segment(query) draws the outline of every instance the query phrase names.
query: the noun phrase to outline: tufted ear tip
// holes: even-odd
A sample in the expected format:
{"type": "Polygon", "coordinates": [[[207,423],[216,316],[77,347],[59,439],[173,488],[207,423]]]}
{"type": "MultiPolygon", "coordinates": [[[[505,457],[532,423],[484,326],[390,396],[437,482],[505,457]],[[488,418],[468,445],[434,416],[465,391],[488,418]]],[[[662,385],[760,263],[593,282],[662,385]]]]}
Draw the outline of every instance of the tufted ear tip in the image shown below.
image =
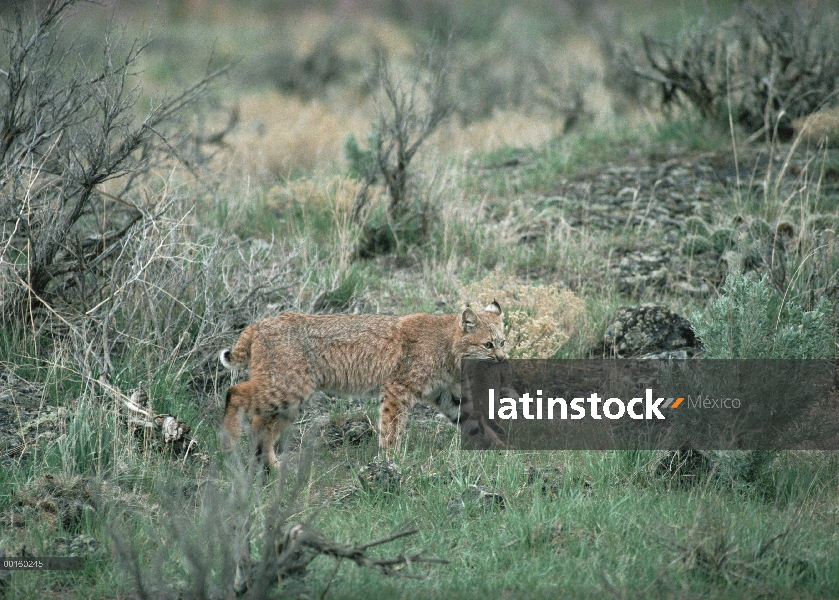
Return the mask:
{"type": "Polygon", "coordinates": [[[500,315],[502,314],[502,310],[499,304],[496,300],[493,300],[486,308],[485,306],[484,312],[500,315]]]}

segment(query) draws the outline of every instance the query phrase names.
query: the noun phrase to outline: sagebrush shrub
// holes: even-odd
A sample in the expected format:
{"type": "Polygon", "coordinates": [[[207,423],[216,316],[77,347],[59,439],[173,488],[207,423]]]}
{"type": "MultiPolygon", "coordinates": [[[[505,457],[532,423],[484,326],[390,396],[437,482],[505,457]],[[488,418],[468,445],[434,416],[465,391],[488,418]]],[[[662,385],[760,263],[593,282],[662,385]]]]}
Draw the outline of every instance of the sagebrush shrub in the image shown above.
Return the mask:
{"type": "Polygon", "coordinates": [[[691,319],[692,326],[705,348],[705,358],[733,359],[742,358],[809,359],[833,357],[833,334],[826,302],[821,302],[813,311],[805,311],[797,304],[782,296],[770,286],[766,276],[756,281],[738,273],[730,273],[726,279],[722,293],[710,306],[706,314],[695,312],[691,319]]]}
{"type": "Polygon", "coordinates": [[[188,130],[184,122],[185,109],[198,101],[218,72],[210,74],[180,94],[155,102],[142,119],[137,115],[140,92],[136,69],[146,45],[139,40],[120,46],[119,37],[109,32],[88,57],[80,41],[64,34],[78,0],[60,0],[38,7],[39,3],[20,3],[13,17],[2,23],[0,42],[0,223],[0,323],[12,324],[31,319],[45,307],[58,302],[75,306],[95,296],[101,284],[109,279],[111,265],[126,249],[126,241],[135,233],[153,228],[165,205],[149,201],[147,193],[159,183],[158,167],[171,165],[176,156],[186,162],[188,130]]]}
{"type": "MultiPolygon", "coordinates": [[[[766,275],[758,280],[736,273],[730,273],[726,278],[722,294],[711,305],[706,314],[694,313],[691,320],[694,329],[705,348],[705,359],[819,359],[833,357],[833,335],[826,301],[822,301],[813,311],[807,311],[782,296],[771,286],[766,275]]],[[[772,464],[778,455],[776,451],[752,450],[714,453],[715,470],[718,483],[739,491],[770,496],[776,488],[772,464]]],[[[792,407],[799,410],[784,411],[784,416],[791,422],[804,416],[806,403],[800,403],[792,407]]],[[[788,382],[788,388],[796,388],[795,382],[788,382]]],[[[808,382],[800,382],[805,389],[808,382]]],[[[780,427],[792,428],[781,423],[780,427]]]]}
{"type": "Polygon", "coordinates": [[[361,148],[355,135],[351,132],[346,138],[344,144],[344,153],[348,166],[348,174],[354,178],[371,183],[375,183],[379,177],[379,168],[374,150],[378,143],[377,138],[377,134],[374,129],[368,136],[367,141],[367,148],[361,148]]]}
{"type": "Polygon", "coordinates": [[[572,292],[561,289],[557,284],[543,285],[527,285],[511,283],[500,283],[488,277],[467,287],[467,296],[476,298],[482,307],[495,300],[500,303],[504,312],[510,356],[514,358],[530,359],[535,358],[553,358],[564,344],[578,331],[585,321],[587,314],[585,303],[572,292]]]}

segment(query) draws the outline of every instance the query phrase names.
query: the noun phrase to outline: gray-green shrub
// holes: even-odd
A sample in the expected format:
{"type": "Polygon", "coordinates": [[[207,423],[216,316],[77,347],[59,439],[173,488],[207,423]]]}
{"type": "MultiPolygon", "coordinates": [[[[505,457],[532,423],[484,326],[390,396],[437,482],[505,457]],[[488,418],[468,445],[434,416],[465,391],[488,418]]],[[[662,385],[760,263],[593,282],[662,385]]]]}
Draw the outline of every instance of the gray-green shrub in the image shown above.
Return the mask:
{"type": "Polygon", "coordinates": [[[831,358],[833,354],[833,334],[826,302],[819,303],[813,311],[806,311],[797,304],[782,296],[770,286],[765,276],[758,280],[736,273],[730,273],[726,278],[721,295],[711,304],[706,313],[696,312],[691,319],[692,326],[705,348],[704,358],[733,359],[744,358],[787,359],[808,359],[831,358]]]}

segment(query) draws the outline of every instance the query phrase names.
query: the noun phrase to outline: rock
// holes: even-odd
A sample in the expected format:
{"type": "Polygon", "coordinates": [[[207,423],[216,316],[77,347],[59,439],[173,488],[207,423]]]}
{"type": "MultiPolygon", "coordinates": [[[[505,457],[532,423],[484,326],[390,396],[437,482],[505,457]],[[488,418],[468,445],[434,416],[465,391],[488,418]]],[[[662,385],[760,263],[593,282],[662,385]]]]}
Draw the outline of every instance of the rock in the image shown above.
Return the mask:
{"type": "Polygon", "coordinates": [[[615,317],[606,329],[604,336],[604,345],[607,352],[618,358],[638,357],[643,358],[688,358],[698,351],[699,346],[689,322],[680,316],[659,305],[643,305],[639,306],[619,308],[615,317]]]}
{"type": "Polygon", "coordinates": [[[495,507],[500,509],[504,509],[506,504],[504,496],[496,490],[473,484],[469,484],[461,496],[461,499],[464,504],[468,503],[477,505],[483,508],[495,507]]]}
{"type": "Polygon", "coordinates": [[[695,296],[706,296],[711,293],[712,289],[706,282],[700,282],[694,285],[684,281],[675,281],[670,286],[670,290],[681,294],[695,296]]]}
{"type": "Polygon", "coordinates": [[[328,445],[333,448],[339,448],[345,445],[352,446],[360,446],[364,441],[374,437],[375,431],[369,418],[363,414],[356,414],[335,420],[331,420],[324,430],[324,437],[328,445]]]}
{"type": "Polygon", "coordinates": [[[530,464],[526,471],[528,485],[540,485],[542,493],[548,495],[558,495],[560,481],[562,477],[562,470],[558,467],[544,467],[538,469],[530,464]]]}
{"type": "Polygon", "coordinates": [[[465,510],[465,502],[461,496],[450,501],[447,506],[447,511],[450,516],[457,516],[462,515],[465,510]]]}
{"type": "Polygon", "coordinates": [[[388,460],[382,461],[373,461],[359,468],[358,477],[363,488],[369,491],[375,491],[379,490],[390,491],[394,491],[399,488],[401,482],[402,474],[401,470],[395,462],[388,460]]]}
{"type": "Polygon", "coordinates": [[[6,469],[15,461],[21,461],[32,455],[43,442],[57,438],[67,427],[71,412],[65,407],[43,406],[45,384],[28,382],[9,370],[4,372],[0,371],[0,469],[6,469]]]}
{"type": "Polygon", "coordinates": [[[70,538],[57,538],[56,555],[60,556],[79,557],[84,557],[96,555],[102,548],[102,543],[91,536],[87,535],[80,535],[70,538]]]}
{"type": "Polygon", "coordinates": [[[626,294],[639,294],[648,288],[662,289],[671,278],[671,274],[667,266],[671,260],[669,254],[660,249],[651,249],[647,251],[630,250],[612,266],[616,273],[619,289],[626,294]]]}

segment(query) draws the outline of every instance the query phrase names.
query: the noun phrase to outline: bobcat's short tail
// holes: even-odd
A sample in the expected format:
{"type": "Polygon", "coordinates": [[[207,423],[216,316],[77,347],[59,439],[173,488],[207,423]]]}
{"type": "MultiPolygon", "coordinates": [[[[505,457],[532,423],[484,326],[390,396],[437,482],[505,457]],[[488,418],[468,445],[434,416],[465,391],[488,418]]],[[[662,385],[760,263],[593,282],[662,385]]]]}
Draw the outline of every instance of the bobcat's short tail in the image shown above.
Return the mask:
{"type": "Polygon", "coordinates": [[[242,333],[233,347],[222,351],[219,356],[220,361],[225,368],[230,369],[240,369],[244,367],[248,364],[250,358],[252,338],[254,333],[253,326],[248,326],[242,333]]]}

